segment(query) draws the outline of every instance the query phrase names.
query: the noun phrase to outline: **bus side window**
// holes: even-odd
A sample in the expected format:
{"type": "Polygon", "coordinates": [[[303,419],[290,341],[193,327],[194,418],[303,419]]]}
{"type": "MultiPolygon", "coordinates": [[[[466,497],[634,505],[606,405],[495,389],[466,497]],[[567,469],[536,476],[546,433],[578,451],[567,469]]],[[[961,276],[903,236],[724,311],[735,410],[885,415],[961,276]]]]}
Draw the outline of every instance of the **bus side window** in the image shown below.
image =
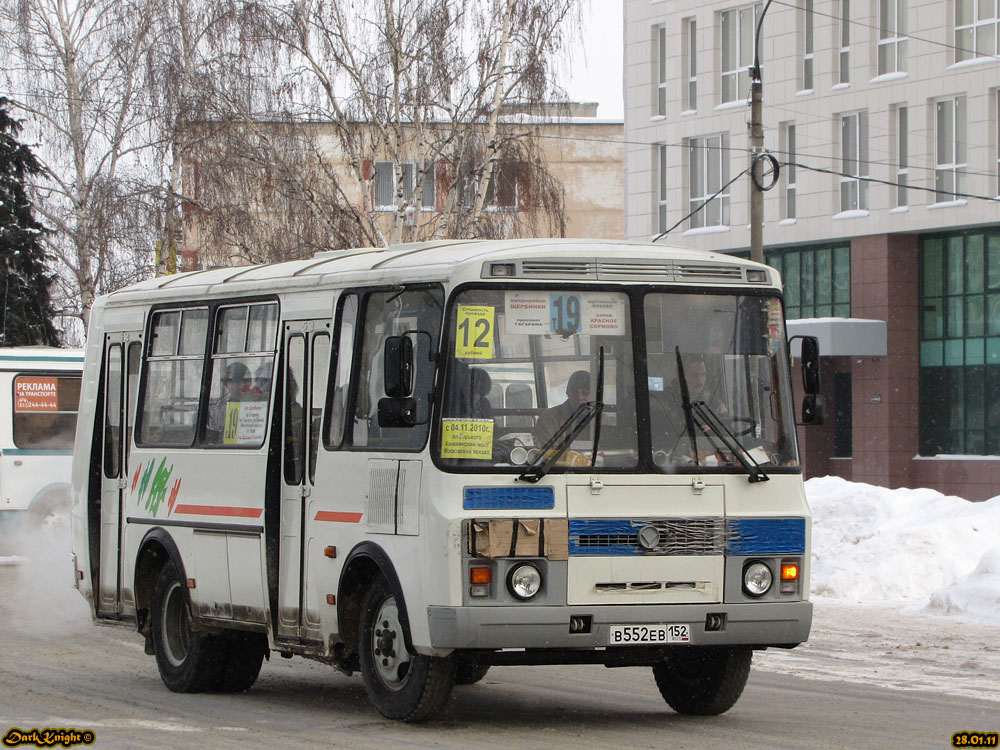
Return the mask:
{"type": "Polygon", "coordinates": [[[120,475],[121,408],[122,354],[122,347],[119,343],[108,348],[108,355],[105,385],[104,462],[104,475],[109,478],[116,478],[120,475]]]}
{"type": "Polygon", "coordinates": [[[324,442],[327,449],[340,447],[344,439],[351,370],[354,358],[354,335],[357,323],[358,307],[358,296],[354,293],[343,296],[337,320],[338,340],[334,355],[336,359],[331,372],[331,383],[329,389],[329,415],[324,442]]]}
{"type": "Polygon", "coordinates": [[[367,296],[364,314],[361,371],[357,383],[356,416],[352,446],[396,450],[419,450],[425,444],[429,425],[429,395],[433,386],[434,370],[431,352],[436,350],[443,304],[443,293],[437,288],[374,292],[367,296]],[[412,397],[416,400],[418,425],[410,427],[379,427],[376,411],[379,400],[385,396],[383,378],[385,342],[388,336],[410,335],[414,344],[414,373],[412,397]]]}

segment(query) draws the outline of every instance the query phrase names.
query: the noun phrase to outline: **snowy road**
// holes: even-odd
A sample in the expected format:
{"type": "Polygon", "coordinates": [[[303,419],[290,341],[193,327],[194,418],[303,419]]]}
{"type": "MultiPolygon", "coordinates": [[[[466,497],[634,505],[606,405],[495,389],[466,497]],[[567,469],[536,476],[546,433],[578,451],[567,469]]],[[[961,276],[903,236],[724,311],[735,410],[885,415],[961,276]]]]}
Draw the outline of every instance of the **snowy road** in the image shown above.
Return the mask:
{"type": "Polygon", "coordinates": [[[83,599],[69,587],[65,565],[31,563],[0,567],[0,732],[13,727],[69,727],[93,729],[97,748],[187,749],[266,747],[280,750],[308,746],[402,748],[424,745],[447,748],[521,748],[554,749],[698,747],[759,748],[949,747],[951,734],[959,730],[1000,731],[1000,698],[995,687],[1000,658],[990,627],[958,623],[955,618],[819,601],[813,640],[800,650],[759,653],[744,698],[725,716],[704,719],[674,715],[660,699],[648,669],[606,669],[599,667],[494,668],[481,684],[457,689],[441,720],[417,728],[383,720],[369,707],[361,682],[309,661],[274,658],[265,665],[257,685],[246,695],[181,695],[168,692],[160,682],[153,659],[143,654],[141,639],[128,628],[92,625],[83,599]]]}

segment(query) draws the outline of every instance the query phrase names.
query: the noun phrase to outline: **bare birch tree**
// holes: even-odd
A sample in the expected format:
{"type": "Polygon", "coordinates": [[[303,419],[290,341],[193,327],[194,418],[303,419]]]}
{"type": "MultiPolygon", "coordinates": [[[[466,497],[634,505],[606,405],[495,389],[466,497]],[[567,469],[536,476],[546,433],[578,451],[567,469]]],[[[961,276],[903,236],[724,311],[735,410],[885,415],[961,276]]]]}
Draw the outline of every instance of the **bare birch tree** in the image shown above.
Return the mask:
{"type": "Polygon", "coordinates": [[[333,131],[343,167],[339,175],[340,189],[363,242],[374,245],[431,237],[515,236],[538,231],[542,224],[550,234],[563,232],[563,191],[547,170],[529,116],[504,117],[509,104],[539,103],[559,95],[549,70],[573,21],[574,0],[270,0],[257,32],[262,43],[286,49],[296,99],[287,109],[293,115],[324,123],[333,131]],[[503,189],[503,181],[516,196],[508,211],[486,210],[503,189]],[[425,215],[419,226],[404,227],[403,216],[425,215]],[[391,168],[392,204],[386,203],[387,168],[391,168]],[[387,235],[383,220],[387,208],[396,217],[387,235]]]}
{"type": "Polygon", "coordinates": [[[63,306],[79,316],[86,326],[95,296],[147,274],[151,245],[147,183],[148,166],[142,163],[143,150],[149,148],[152,112],[142,99],[143,55],[149,40],[154,6],[147,0],[0,0],[0,23],[10,32],[3,37],[5,69],[12,102],[36,127],[41,139],[37,151],[44,168],[44,178],[36,184],[39,212],[52,231],[46,234],[47,249],[58,260],[63,306]]]}

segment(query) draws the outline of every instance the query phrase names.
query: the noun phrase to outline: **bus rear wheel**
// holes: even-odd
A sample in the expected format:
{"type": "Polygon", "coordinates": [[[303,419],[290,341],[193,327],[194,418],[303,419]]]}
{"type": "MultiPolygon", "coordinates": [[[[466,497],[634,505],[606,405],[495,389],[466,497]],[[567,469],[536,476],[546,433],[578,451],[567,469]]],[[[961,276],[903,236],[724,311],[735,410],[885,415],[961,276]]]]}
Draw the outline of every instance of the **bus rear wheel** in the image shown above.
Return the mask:
{"type": "Polygon", "coordinates": [[[359,630],[359,658],[363,681],[369,698],[378,711],[387,718],[412,722],[422,721],[433,717],[445,706],[454,683],[454,665],[450,657],[434,657],[412,653],[406,646],[401,616],[396,596],[388,582],[383,576],[379,576],[371,585],[365,596],[359,630]]]}
{"type": "Polygon", "coordinates": [[[244,692],[252,687],[259,675],[264,657],[268,654],[267,638],[264,634],[238,631],[227,631],[221,636],[222,642],[221,646],[224,652],[224,663],[220,671],[217,689],[221,692],[231,693],[244,692]]]}
{"type": "Polygon", "coordinates": [[[693,715],[717,715],[729,710],[741,696],[750,672],[752,652],[749,648],[725,647],[684,647],[677,649],[664,660],[653,666],[654,678],[662,696],[669,706],[679,713],[693,715]]]}
{"type": "Polygon", "coordinates": [[[217,688],[222,677],[226,654],[219,636],[193,631],[189,599],[186,587],[173,563],[169,561],[160,572],[153,592],[151,623],[155,656],[162,681],[173,692],[201,692],[217,688]]]}

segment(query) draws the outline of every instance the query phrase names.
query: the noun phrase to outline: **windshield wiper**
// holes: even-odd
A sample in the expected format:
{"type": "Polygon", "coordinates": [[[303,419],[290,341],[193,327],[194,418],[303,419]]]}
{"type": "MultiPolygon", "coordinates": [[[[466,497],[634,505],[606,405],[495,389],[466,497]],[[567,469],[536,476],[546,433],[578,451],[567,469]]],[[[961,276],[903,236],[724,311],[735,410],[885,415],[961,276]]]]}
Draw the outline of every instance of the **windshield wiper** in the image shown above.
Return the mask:
{"type": "Polygon", "coordinates": [[[729,430],[714,411],[703,400],[691,403],[691,410],[693,418],[697,418],[699,424],[708,427],[748,472],[748,482],[754,482],[768,481],[770,477],[764,472],[760,465],[739,441],[737,437],[729,430]]]}
{"type": "Polygon", "coordinates": [[[752,483],[766,481],[770,479],[750,453],[743,446],[736,437],[722,422],[718,416],[704,401],[691,402],[679,347],[675,347],[675,351],[678,369],[678,378],[684,410],[686,430],[695,456],[695,462],[700,464],[698,457],[695,424],[697,420],[699,429],[704,426],[711,430],[727,449],[740,463],[748,473],[748,481],[752,483]]]}
{"type": "Polygon", "coordinates": [[[517,477],[517,481],[525,481],[531,483],[537,483],[563,455],[582,430],[597,417],[591,460],[591,466],[595,464],[600,430],[600,415],[603,410],[604,351],[601,346],[600,353],[600,362],[597,383],[597,400],[589,401],[579,406],[542,447],[540,455],[532,464],[527,471],[517,477]]]}

